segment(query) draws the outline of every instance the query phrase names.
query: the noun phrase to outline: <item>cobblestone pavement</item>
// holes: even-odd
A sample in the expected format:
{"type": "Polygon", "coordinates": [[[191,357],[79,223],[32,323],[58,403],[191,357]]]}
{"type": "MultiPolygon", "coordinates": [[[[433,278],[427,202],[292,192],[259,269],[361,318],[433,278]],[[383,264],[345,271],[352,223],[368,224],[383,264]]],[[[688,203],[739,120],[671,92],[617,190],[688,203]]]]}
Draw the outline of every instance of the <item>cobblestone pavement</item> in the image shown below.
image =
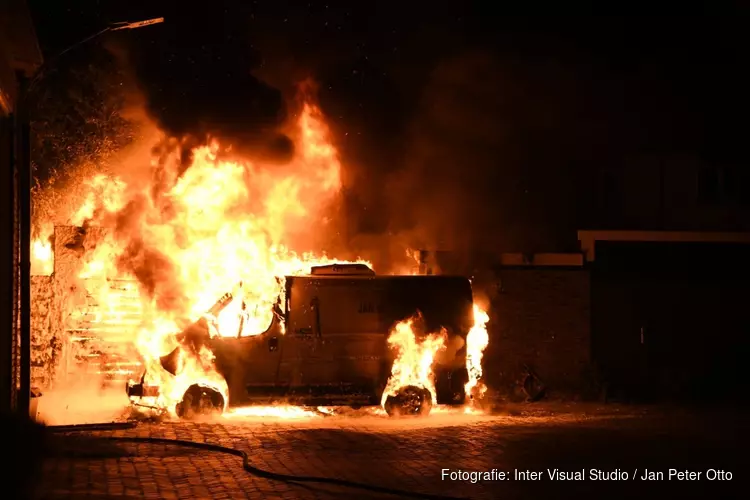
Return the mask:
{"type": "Polygon", "coordinates": [[[485,416],[444,413],[417,420],[393,420],[374,416],[322,417],[297,420],[225,418],[210,422],[143,423],[132,429],[53,436],[54,453],[45,460],[37,497],[42,498],[201,498],[210,499],[261,498],[303,499],[312,498],[396,498],[337,486],[291,483],[265,479],[247,473],[237,456],[170,445],[114,442],[99,438],[113,436],[174,438],[229,446],[249,452],[252,465],[275,472],[298,475],[333,477],[422,493],[465,498],[525,498],[538,493],[553,498],[600,493],[623,498],[656,490],[690,496],[732,497],[731,486],[744,479],[744,471],[734,456],[744,439],[739,431],[742,419],[728,414],[698,415],[691,411],[576,407],[569,411],[534,411],[485,416]],[[574,471],[595,468],[608,472],[618,469],[631,475],[628,481],[520,481],[512,478],[514,469],[545,472],[547,468],[574,471]],[[669,468],[702,472],[701,481],[633,481],[634,469],[667,472],[669,468]],[[473,482],[441,480],[441,469],[472,471],[499,471],[511,474],[511,480],[473,482]],[[710,468],[732,472],[732,481],[707,481],[704,474],[710,468]]]}

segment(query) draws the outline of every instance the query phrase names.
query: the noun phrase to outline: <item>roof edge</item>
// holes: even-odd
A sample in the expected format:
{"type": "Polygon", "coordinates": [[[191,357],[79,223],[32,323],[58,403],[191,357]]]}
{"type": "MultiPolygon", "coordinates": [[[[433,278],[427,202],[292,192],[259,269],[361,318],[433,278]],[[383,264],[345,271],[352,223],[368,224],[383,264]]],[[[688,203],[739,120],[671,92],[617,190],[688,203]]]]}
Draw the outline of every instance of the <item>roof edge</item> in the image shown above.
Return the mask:
{"type": "Polygon", "coordinates": [[[597,241],[636,242],[657,242],[710,243],[750,243],[750,232],[672,231],[648,231],[626,230],[578,230],[578,238],[581,249],[585,254],[588,262],[595,261],[595,245],[597,241]]]}

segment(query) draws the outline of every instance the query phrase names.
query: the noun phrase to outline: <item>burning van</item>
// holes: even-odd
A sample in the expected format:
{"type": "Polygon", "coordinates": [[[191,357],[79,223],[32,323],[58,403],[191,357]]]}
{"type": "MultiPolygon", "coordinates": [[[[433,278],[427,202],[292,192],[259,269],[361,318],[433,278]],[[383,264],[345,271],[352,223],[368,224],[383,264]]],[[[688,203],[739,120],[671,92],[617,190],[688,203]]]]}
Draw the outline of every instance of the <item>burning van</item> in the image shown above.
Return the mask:
{"type": "MultiPolygon", "coordinates": [[[[179,346],[159,360],[161,368],[173,376],[179,376],[183,357],[206,351],[212,354],[216,370],[226,381],[226,390],[198,382],[188,385],[175,409],[178,416],[185,417],[208,411],[221,411],[228,405],[266,404],[283,401],[288,404],[317,406],[334,405],[362,406],[383,404],[389,414],[427,414],[433,404],[464,404],[468,379],[466,339],[475,323],[471,283],[465,277],[443,276],[379,276],[364,264],[313,266],[309,275],[285,277],[283,290],[264,331],[258,335],[243,336],[243,314],[251,305],[228,294],[221,298],[209,313],[178,335],[179,346]],[[217,335],[215,318],[232,303],[239,317],[236,333],[224,331],[217,335]],[[394,342],[397,325],[408,326],[411,346],[424,348],[410,361],[394,342]],[[424,364],[425,369],[404,367],[409,363],[424,364]],[[431,351],[425,347],[431,338],[431,351]]],[[[147,383],[146,373],[140,383],[128,383],[127,393],[136,404],[143,398],[157,397],[161,388],[147,383]]]]}

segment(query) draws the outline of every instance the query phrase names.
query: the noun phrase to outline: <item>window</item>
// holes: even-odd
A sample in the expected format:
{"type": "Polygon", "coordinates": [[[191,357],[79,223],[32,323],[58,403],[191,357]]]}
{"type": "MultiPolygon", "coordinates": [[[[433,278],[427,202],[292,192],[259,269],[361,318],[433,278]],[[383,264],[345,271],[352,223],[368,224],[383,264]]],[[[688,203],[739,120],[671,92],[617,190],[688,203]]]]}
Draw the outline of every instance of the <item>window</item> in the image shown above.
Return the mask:
{"type": "Polygon", "coordinates": [[[721,177],[719,169],[716,167],[703,167],[699,170],[698,185],[698,199],[699,203],[707,205],[714,205],[720,203],[721,193],[721,177]]]}
{"type": "Polygon", "coordinates": [[[728,201],[744,206],[750,206],[750,167],[746,166],[734,166],[725,169],[724,176],[723,185],[727,194],[728,201]]]}
{"type": "Polygon", "coordinates": [[[705,167],[700,170],[698,182],[698,202],[705,205],[735,205],[750,206],[750,167],[738,165],[718,167],[705,167]]]}

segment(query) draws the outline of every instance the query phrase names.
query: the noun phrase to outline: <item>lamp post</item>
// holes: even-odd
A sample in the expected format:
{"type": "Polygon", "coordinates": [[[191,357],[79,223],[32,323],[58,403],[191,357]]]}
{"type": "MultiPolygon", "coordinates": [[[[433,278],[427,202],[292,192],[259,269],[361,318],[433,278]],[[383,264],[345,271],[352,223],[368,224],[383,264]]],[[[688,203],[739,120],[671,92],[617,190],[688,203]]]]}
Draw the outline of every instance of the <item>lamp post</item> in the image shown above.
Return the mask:
{"type": "Polygon", "coordinates": [[[19,362],[20,382],[16,410],[28,414],[30,409],[31,383],[31,262],[30,255],[32,222],[31,217],[31,203],[32,173],[30,157],[30,129],[28,99],[31,90],[40,81],[51,64],[65,54],[86,43],[108,32],[129,29],[135,29],[165,22],[161,17],[142,21],[115,23],[72,45],[42,64],[30,78],[22,74],[18,74],[19,90],[19,97],[17,101],[16,122],[16,141],[15,166],[17,175],[18,203],[17,211],[19,218],[18,234],[19,268],[17,272],[19,283],[20,306],[19,310],[20,344],[19,362]]]}
{"type": "Polygon", "coordinates": [[[45,72],[54,62],[67,53],[84,44],[109,32],[130,29],[136,29],[164,22],[164,17],[134,22],[121,22],[113,23],[109,26],[79,41],[65,49],[52,58],[44,61],[42,65],[37,70],[30,79],[28,86],[21,95],[22,99],[26,98],[28,94],[33,88],[43,77],[45,72]]]}

